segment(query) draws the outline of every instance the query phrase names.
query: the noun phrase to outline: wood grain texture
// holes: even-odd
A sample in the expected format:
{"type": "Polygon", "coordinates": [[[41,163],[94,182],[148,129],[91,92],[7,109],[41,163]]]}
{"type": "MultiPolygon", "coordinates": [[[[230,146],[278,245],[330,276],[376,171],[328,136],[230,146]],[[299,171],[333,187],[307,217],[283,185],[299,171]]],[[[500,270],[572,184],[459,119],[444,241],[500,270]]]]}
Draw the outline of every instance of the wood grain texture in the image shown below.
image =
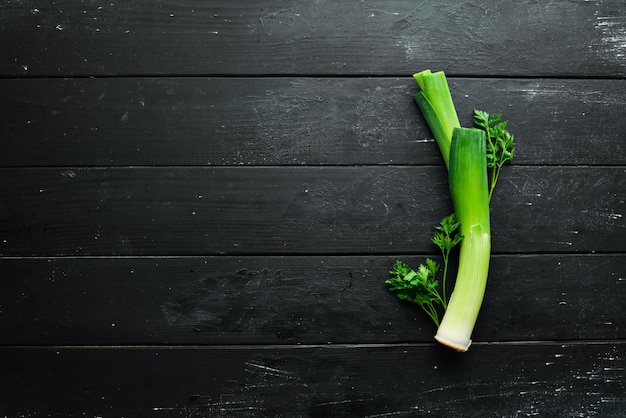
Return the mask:
{"type": "MultiPolygon", "coordinates": [[[[435,327],[417,306],[399,301],[383,284],[395,259],[399,258],[415,267],[425,256],[398,255],[386,257],[361,256],[279,257],[221,257],[179,258],[165,257],[0,259],[0,345],[53,345],[204,344],[316,344],[433,342],[435,327]]],[[[561,341],[607,339],[626,340],[626,317],[622,302],[626,297],[626,261],[622,254],[607,255],[571,255],[493,256],[485,301],[473,336],[474,342],[552,340],[561,341]]]]}
{"type": "MultiPolygon", "coordinates": [[[[432,252],[431,234],[441,218],[452,212],[444,166],[408,167],[368,167],[259,167],[185,168],[3,169],[0,178],[0,195],[6,196],[0,203],[0,254],[5,256],[283,254],[351,254],[432,252]]],[[[492,222],[493,248],[496,253],[534,252],[620,252],[624,250],[626,169],[605,167],[511,167],[502,177],[499,191],[494,197],[492,222]]]]}
{"type": "MultiPolygon", "coordinates": [[[[407,78],[136,78],[102,79],[0,79],[0,132],[3,144],[0,166],[241,165],[442,164],[433,137],[410,96],[418,87],[407,72],[407,78]]],[[[616,165],[626,161],[623,133],[626,129],[626,80],[568,80],[472,79],[450,78],[450,86],[462,123],[471,127],[474,108],[503,114],[517,140],[516,165],[616,165]]]]}
{"type": "Polygon", "coordinates": [[[626,4],[623,0],[501,2],[494,0],[237,1],[147,0],[106,2],[57,0],[50,2],[0,0],[0,92],[0,417],[404,417],[626,417],[625,245],[626,155],[626,4]],[[493,252],[487,290],[470,351],[461,355],[433,342],[434,327],[417,307],[398,300],[383,282],[396,258],[414,265],[436,252],[429,240],[434,226],[451,211],[445,170],[432,137],[410,96],[417,88],[410,74],[428,68],[446,71],[462,124],[470,126],[472,108],[503,114],[518,142],[515,166],[506,169],[492,201],[493,252]]]}
{"type": "Polygon", "coordinates": [[[465,356],[456,355],[437,345],[416,345],[336,347],[209,348],[175,348],[159,347],[102,349],[94,348],[1,348],[0,353],[6,364],[0,377],[0,414],[11,416],[42,414],[49,416],[69,416],[204,417],[257,417],[446,416],[481,417],[558,416],[599,416],[609,418],[622,418],[626,412],[624,369],[626,365],[626,348],[624,343],[578,344],[528,344],[477,345],[465,356]]]}
{"type": "Polygon", "coordinates": [[[206,75],[211,74],[402,74],[424,67],[434,67],[463,75],[598,76],[623,77],[626,67],[624,32],[626,14],[621,0],[575,2],[560,0],[545,4],[530,0],[504,3],[491,0],[422,2],[379,0],[363,2],[311,1],[215,1],[208,4],[195,0],[153,2],[148,0],[110,3],[98,6],[67,0],[59,0],[48,5],[4,0],[0,5],[0,32],[5,48],[0,73],[14,76],[44,76],[176,74],[206,75]]]}

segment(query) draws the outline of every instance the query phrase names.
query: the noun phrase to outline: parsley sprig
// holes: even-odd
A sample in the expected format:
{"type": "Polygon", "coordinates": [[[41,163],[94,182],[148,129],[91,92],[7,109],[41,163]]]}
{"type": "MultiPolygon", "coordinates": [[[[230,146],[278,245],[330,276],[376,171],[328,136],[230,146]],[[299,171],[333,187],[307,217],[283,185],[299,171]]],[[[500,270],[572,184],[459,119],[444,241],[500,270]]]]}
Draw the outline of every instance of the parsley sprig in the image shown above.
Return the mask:
{"type": "Polygon", "coordinates": [[[438,327],[440,322],[436,305],[443,305],[443,300],[437,289],[438,283],[435,276],[439,269],[439,265],[428,257],[424,263],[420,264],[418,269],[414,270],[401,261],[397,260],[390,272],[391,277],[385,282],[390,285],[390,290],[395,291],[399,299],[415,303],[418,305],[428,314],[438,327]]]}
{"type": "Polygon", "coordinates": [[[489,201],[490,201],[496,184],[499,177],[502,166],[512,161],[515,151],[514,136],[507,131],[508,121],[501,121],[501,114],[490,116],[487,112],[479,110],[474,110],[474,122],[477,127],[485,131],[487,139],[487,166],[490,171],[489,201]]]}
{"type": "Polygon", "coordinates": [[[460,243],[463,237],[457,231],[460,225],[456,220],[456,215],[452,214],[444,218],[436,228],[432,241],[441,251],[444,263],[442,282],[442,292],[438,291],[439,283],[435,278],[440,269],[440,265],[428,257],[415,271],[402,261],[396,261],[390,273],[391,277],[385,282],[390,285],[390,290],[395,291],[399,299],[415,303],[421,307],[431,318],[438,328],[440,322],[438,309],[439,305],[445,310],[447,306],[446,283],[449,255],[453,247],[460,243]]]}
{"type": "Polygon", "coordinates": [[[432,241],[441,251],[444,263],[442,286],[443,304],[444,310],[447,306],[446,291],[446,282],[449,258],[450,253],[453,247],[460,243],[463,238],[461,234],[456,232],[460,226],[460,222],[457,222],[455,214],[451,214],[443,219],[435,229],[436,231],[432,241]]]}

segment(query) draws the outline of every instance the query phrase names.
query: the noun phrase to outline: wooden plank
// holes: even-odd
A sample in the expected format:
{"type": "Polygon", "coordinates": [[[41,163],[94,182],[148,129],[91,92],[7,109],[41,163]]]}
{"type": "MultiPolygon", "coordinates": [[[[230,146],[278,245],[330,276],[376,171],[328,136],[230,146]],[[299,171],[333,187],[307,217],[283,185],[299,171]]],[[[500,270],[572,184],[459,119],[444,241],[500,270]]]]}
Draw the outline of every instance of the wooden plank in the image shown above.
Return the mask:
{"type": "Polygon", "coordinates": [[[457,74],[501,75],[623,77],[626,67],[623,38],[625,9],[622,0],[575,2],[560,0],[544,4],[531,0],[504,3],[485,0],[466,2],[455,0],[416,3],[397,0],[379,0],[364,2],[344,2],[276,1],[260,3],[256,1],[214,1],[210,5],[194,0],[155,3],[147,0],[102,4],[58,0],[54,3],[33,5],[29,2],[5,2],[1,5],[0,36],[5,42],[0,72],[5,76],[183,74],[199,75],[214,74],[403,74],[424,67],[438,67],[457,74]]]}
{"type": "Polygon", "coordinates": [[[0,82],[8,93],[0,98],[0,120],[7,149],[0,157],[0,166],[129,165],[201,165],[354,164],[406,162],[407,143],[411,144],[413,161],[439,164],[441,159],[431,136],[419,116],[410,94],[416,87],[410,80],[363,79],[200,78],[160,78],[78,79],[5,80],[0,82]]]}
{"type": "MultiPolygon", "coordinates": [[[[433,251],[430,239],[434,226],[451,211],[445,169],[441,166],[409,167],[209,167],[49,169],[3,169],[0,175],[0,256],[129,255],[299,254],[420,253],[433,251]]],[[[539,252],[623,252],[626,248],[623,238],[626,228],[623,191],[626,187],[626,169],[618,167],[516,167],[507,170],[494,197],[492,222],[493,248],[496,253],[539,252]]]]}
{"type": "MultiPolygon", "coordinates": [[[[418,89],[408,73],[406,78],[201,78],[27,79],[0,79],[0,127],[3,149],[0,166],[222,165],[442,164],[433,138],[410,95],[418,89]]],[[[450,85],[462,123],[471,127],[472,109],[477,108],[504,115],[517,139],[516,164],[614,165],[626,162],[626,147],[621,146],[626,128],[626,80],[566,80],[478,79],[450,78],[450,85]]]]}
{"type": "MultiPolygon", "coordinates": [[[[399,255],[395,257],[352,256],[296,257],[102,258],[0,259],[0,345],[244,344],[291,344],[433,342],[435,327],[417,306],[399,301],[383,284],[396,258],[417,266],[424,256],[399,255]]],[[[498,341],[624,339],[626,318],[622,302],[626,297],[626,258],[621,254],[608,255],[493,256],[486,297],[473,337],[475,342],[498,341]]]]}
{"type": "Polygon", "coordinates": [[[445,171],[443,167],[416,169],[351,167],[303,168],[131,168],[116,169],[6,169],[1,177],[0,195],[7,197],[2,201],[1,252],[5,255],[205,255],[210,254],[344,252],[371,251],[375,248],[397,249],[414,239],[414,233],[398,235],[400,223],[408,230],[420,229],[417,210],[419,198],[430,198],[429,208],[439,207],[449,211],[442,199],[433,195],[433,188],[445,188],[445,171]],[[425,185],[412,184],[428,177],[433,177],[425,185]],[[378,220],[372,224],[373,214],[378,220]],[[405,194],[414,196],[406,200],[405,194]]]}
{"type": "Polygon", "coordinates": [[[7,416],[206,416],[340,417],[351,416],[461,416],[465,417],[560,416],[596,416],[620,418],[626,414],[625,376],[626,346],[618,341],[591,344],[512,344],[475,346],[467,353],[459,355],[439,346],[428,345],[280,348],[169,348],[163,347],[100,349],[96,348],[0,348],[4,365],[0,380],[0,413],[7,416]]]}

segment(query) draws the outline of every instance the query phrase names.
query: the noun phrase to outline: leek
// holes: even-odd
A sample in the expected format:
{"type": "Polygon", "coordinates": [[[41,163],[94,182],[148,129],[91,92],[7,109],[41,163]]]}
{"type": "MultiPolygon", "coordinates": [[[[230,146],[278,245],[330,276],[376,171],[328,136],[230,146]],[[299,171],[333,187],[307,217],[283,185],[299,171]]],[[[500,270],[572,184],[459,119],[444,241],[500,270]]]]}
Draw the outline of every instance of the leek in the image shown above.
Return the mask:
{"type": "Polygon", "coordinates": [[[456,220],[460,225],[459,237],[447,247],[433,240],[441,248],[444,258],[443,289],[442,293],[444,314],[442,319],[435,322],[438,326],[436,340],[459,351],[466,351],[471,343],[471,337],[483,299],[487,280],[490,257],[490,234],[489,199],[491,194],[488,187],[486,141],[485,133],[477,129],[461,128],[445,75],[443,71],[432,73],[429,69],[413,75],[421,90],[413,96],[435,138],[445,164],[448,169],[449,184],[456,220]],[[455,285],[448,304],[446,302],[446,276],[450,247],[460,242],[459,263],[455,285]]]}
{"type": "Polygon", "coordinates": [[[413,96],[436,141],[448,171],[449,186],[455,213],[444,218],[438,227],[432,241],[441,251],[444,262],[442,292],[437,291],[438,284],[436,277],[440,267],[429,258],[416,271],[398,260],[390,272],[391,276],[386,282],[399,298],[418,304],[433,320],[438,329],[434,339],[459,351],[466,351],[471,343],[471,337],[483,300],[489,268],[491,245],[489,205],[493,191],[503,165],[511,162],[515,149],[513,136],[506,130],[507,122],[500,122],[500,115],[491,116],[485,112],[474,109],[474,122],[478,129],[461,127],[444,73],[426,70],[413,75],[421,90],[413,96]],[[449,300],[446,296],[446,279],[450,250],[460,242],[459,263],[454,289],[449,300]],[[439,319],[439,309],[444,311],[443,318],[439,319]]]}

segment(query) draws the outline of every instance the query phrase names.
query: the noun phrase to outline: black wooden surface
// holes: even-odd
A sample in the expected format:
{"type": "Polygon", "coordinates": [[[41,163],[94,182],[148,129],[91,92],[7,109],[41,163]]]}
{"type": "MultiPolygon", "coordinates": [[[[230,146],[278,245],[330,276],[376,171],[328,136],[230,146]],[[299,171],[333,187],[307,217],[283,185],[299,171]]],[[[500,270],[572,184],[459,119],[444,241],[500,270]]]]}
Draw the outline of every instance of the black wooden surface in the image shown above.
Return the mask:
{"type": "Polygon", "coordinates": [[[44,2],[0,1],[0,34],[4,43],[0,70],[0,416],[311,417],[355,416],[518,417],[626,417],[626,218],[626,5],[622,0],[537,2],[457,1],[200,1],[44,2]],[[444,168],[433,138],[409,95],[417,90],[410,74],[427,68],[446,71],[462,124],[470,125],[472,108],[503,113],[518,141],[515,165],[505,170],[492,203],[493,252],[487,294],[469,352],[459,355],[433,342],[434,327],[415,307],[399,302],[383,283],[392,264],[398,257],[412,264],[436,253],[428,242],[433,226],[451,211],[444,168]]]}

